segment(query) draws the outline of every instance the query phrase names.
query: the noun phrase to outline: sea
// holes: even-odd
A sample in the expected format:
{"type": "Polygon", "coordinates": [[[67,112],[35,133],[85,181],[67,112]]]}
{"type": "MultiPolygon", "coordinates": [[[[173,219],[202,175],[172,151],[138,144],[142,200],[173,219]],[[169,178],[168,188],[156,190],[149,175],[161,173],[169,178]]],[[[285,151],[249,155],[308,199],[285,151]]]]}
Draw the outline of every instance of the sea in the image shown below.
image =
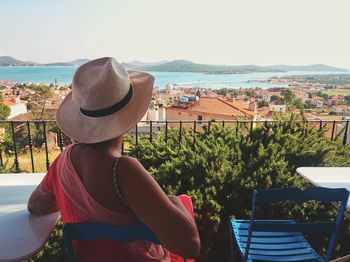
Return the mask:
{"type": "MultiPolygon", "coordinates": [[[[284,87],[287,85],[279,84],[274,84],[265,82],[263,81],[271,77],[279,77],[291,75],[302,75],[325,74],[344,74],[344,72],[326,71],[297,71],[279,72],[257,73],[235,74],[211,74],[199,73],[177,72],[160,72],[152,71],[151,74],[156,78],[155,86],[161,88],[170,84],[176,87],[205,88],[219,89],[224,87],[237,89],[241,88],[256,87],[265,89],[273,87],[284,87]]],[[[23,83],[54,83],[56,79],[58,84],[70,84],[72,80],[73,75],[78,67],[72,66],[53,66],[51,67],[0,67],[0,80],[4,80],[23,83]]],[[[345,73],[350,73],[350,71],[345,73]]]]}

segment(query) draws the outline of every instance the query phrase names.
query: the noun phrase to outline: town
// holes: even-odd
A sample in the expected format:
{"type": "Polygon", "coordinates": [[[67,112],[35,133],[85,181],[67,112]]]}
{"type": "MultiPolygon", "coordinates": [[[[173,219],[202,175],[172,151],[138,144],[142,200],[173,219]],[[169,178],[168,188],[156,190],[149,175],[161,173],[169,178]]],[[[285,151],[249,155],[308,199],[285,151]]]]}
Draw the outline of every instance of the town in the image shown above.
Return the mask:
{"type": "MultiPolygon", "coordinates": [[[[293,112],[308,120],[341,120],[348,119],[350,115],[350,84],[337,85],[314,83],[296,81],[295,78],[270,78],[269,82],[287,85],[289,87],[279,87],[266,89],[256,88],[245,88],[233,89],[224,87],[220,89],[179,87],[169,84],[164,87],[154,87],[153,96],[149,108],[142,121],[190,120],[194,121],[213,120],[272,120],[277,115],[287,114],[293,112]]],[[[47,119],[54,120],[56,111],[61,102],[70,91],[70,85],[58,85],[57,81],[49,85],[32,83],[22,83],[0,80],[0,92],[2,96],[2,105],[9,108],[7,115],[3,109],[1,119],[22,121],[47,119]]]]}

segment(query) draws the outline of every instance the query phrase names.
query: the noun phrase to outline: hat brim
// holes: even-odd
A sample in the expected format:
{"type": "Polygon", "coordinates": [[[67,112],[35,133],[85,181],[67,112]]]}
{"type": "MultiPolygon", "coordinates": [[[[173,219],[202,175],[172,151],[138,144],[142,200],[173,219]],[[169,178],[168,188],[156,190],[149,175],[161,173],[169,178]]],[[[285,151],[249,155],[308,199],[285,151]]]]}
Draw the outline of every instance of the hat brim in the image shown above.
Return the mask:
{"type": "Polygon", "coordinates": [[[120,110],[107,116],[101,117],[91,117],[83,115],[80,110],[80,107],[76,105],[72,99],[72,93],[71,91],[62,102],[56,114],[57,122],[64,134],[81,143],[96,143],[109,140],[120,136],[132,129],[142,118],[148,109],[152,94],[154,82],[154,77],[148,73],[137,71],[128,71],[131,83],[133,87],[133,93],[129,102],[120,110]]]}

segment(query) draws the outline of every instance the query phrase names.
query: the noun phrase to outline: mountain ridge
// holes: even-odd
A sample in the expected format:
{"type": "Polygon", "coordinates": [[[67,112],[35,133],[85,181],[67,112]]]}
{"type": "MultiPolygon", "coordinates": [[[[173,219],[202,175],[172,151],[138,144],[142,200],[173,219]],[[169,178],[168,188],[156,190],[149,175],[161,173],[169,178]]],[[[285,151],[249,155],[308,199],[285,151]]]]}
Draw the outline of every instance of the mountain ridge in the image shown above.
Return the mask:
{"type": "Polygon", "coordinates": [[[347,72],[346,69],[339,68],[327,65],[322,64],[318,64],[302,66],[278,65],[269,66],[247,65],[218,65],[200,64],[194,63],[190,61],[184,60],[175,60],[163,63],[157,65],[137,65],[129,63],[123,63],[123,66],[130,69],[135,69],[149,71],[177,72],[187,72],[215,74],[230,74],[241,73],[264,72],[275,72],[298,71],[332,71],[347,72]]]}
{"type": "MultiPolygon", "coordinates": [[[[232,74],[243,73],[266,72],[275,72],[298,71],[328,71],[347,72],[349,70],[322,64],[317,64],[301,66],[281,65],[264,66],[252,65],[217,65],[193,63],[193,62],[186,60],[174,60],[170,61],[164,60],[157,62],[152,62],[148,63],[135,60],[127,63],[122,63],[122,65],[128,69],[134,69],[148,71],[175,72],[187,72],[213,74],[232,74]]],[[[0,56],[0,66],[80,66],[85,63],[91,61],[91,60],[85,58],[83,59],[78,59],[67,62],[62,62],[46,63],[42,64],[29,61],[22,61],[9,56],[0,56]]]]}

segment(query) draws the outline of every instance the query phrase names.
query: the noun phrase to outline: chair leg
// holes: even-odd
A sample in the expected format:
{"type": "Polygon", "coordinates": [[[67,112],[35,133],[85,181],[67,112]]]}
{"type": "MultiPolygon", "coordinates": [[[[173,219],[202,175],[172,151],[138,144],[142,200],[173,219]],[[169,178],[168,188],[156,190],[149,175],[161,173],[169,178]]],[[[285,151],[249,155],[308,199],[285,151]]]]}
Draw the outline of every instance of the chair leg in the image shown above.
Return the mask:
{"type": "Polygon", "coordinates": [[[229,222],[229,226],[230,242],[230,262],[231,260],[233,262],[234,260],[233,243],[233,239],[232,236],[233,232],[232,231],[232,227],[230,221],[229,222]]]}

